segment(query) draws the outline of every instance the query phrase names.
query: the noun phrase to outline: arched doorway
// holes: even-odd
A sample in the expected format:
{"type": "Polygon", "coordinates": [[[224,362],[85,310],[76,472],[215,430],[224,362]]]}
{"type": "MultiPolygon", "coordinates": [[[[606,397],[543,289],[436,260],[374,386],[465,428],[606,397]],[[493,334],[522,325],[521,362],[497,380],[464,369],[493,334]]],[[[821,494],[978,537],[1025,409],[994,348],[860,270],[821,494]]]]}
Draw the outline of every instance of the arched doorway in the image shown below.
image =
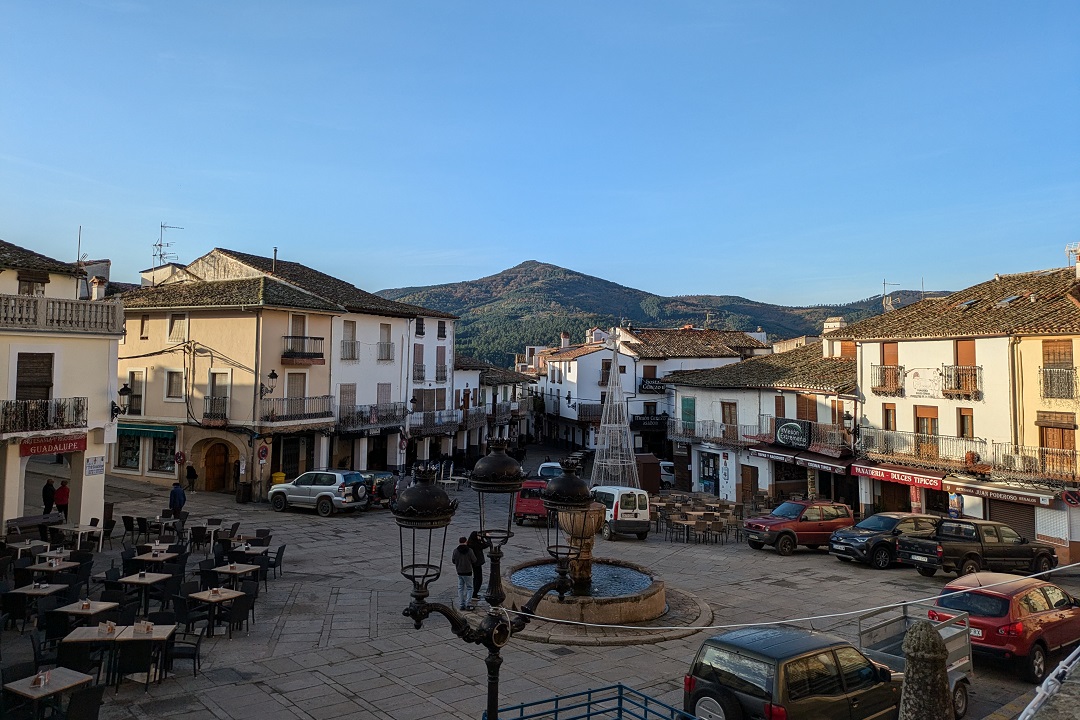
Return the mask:
{"type": "Polygon", "coordinates": [[[206,491],[219,492],[230,490],[229,473],[229,449],[227,445],[221,442],[210,445],[205,454],[205,474],[204,483],[206,491]]]}

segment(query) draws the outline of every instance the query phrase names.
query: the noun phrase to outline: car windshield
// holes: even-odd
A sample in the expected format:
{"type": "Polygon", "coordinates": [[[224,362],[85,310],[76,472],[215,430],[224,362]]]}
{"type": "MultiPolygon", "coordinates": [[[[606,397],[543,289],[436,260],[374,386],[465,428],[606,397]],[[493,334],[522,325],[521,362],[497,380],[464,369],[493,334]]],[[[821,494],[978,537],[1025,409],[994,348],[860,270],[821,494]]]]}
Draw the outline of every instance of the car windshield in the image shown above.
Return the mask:
{"type": "Polygon", "coordinates": [[[353,483],[363,482],[363,477],[358,473],[346,473],[342,475],[342,479],[344,483],[351,486],[353,483]]]}
{"type": "Polygon", "coordinates": [[[804,510],[804,506],[798,503],[786,502],[769,512],[771,516],[789,519],[797,519],[804,510]]]}
{"type": "Polygon", "coordinates": [[[946,588],[937,600],[938,607],[946,608],[966,612],[973,616],[980,617],[1004,617],[1008,615],[1010,603],[1009,599],[976,592],[970,592],[962,594],[951,594],[957,590],[946,588]]]}
{"type": "Polygon", "coordinates": [[[552,477],[563,474],[560,467],[554,466],[556,467],[544,467],[540,468],[539,475],[543,477],[552,477]]]}
{"type": "Polygon", "coordinates": [[[867,518],[855,525],[856,528],[873,531],[890,531],[898,524],[899,518],[878,515],[874,515],[867,518]]]}

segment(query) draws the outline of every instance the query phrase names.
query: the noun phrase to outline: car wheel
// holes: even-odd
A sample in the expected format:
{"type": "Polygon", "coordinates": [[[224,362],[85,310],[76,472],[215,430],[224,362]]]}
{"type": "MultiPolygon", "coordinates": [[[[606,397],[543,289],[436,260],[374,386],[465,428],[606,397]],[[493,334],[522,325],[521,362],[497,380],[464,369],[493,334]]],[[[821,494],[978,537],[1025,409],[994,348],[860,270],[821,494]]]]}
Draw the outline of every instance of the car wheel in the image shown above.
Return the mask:
{"type": "Polygon", "coordinates": [[[1045,573],[1042,577],[1044,580],[1049,578],[1049,572],[1052,568],[1052,563],[1049,557],[1045,555],[1040,555],[1035,560],[1033,564],[1034,566],[1034,572],[1039,573],[1045,573]]]}
{"type": "Polygon", "coordinates": [[[614,540],[615,534],[612,530],[609,524],[605,522],[601,528],[601,534],[604,539],[610,541],[614,540]]]}
{"type": "Polygon", "coordinates": [[[892,553],[889,547],[882,545],[874,549],[871,555],[871,559],[870,564],[872,568],[880,570],[888,569],[892,562],[892,553]]]}
{"type": "Polygon", "coordinates": [[[699,698],[694,705],[694,714],[702,720],[741,720],[743,714],[737,702],[727,695],[722,695],[715,697],[706,695],[699,698]]]}
{"type": "Polygon", "coordinates": [[[752,549],[759,550],[764,547],[764,542],[755,540],[748,540],[748,544],[752,549]]]}
{"type": "Polygon", "coordinates": [[[1027,680],[1037,684],[1041,683],[1045,678],[1047,674],[1047,651],[1041,643],[1036,642],[1032,647],[1027,657],[1021,659],[1023,666],[1023,673],[1027,680]]]}
{"type": "Polygon", "coordinates": [[[284,493],[278,493],[274,494],[271,500],[271,506],[274,511],[280,512],[285,510],[287,506],[287,500],[284,493]]]}
{"type": "Polygon", "coordinates": [[[980,565],[978,561],[972,558],[968,558],[963,561],[957,570],[958,576],[962,576],[980,571],[980,565]]]}
{"type": "Polygon", "coordinates": [[[316,505],[316,509],[319,515],[323,517],[328,517],[332,515],[334,509],[332,501],[328,498],[323,498],[319,499],[316,505]]]}
{"type": "Polygon", "coordinates": [[[968,695],[967,682],[956,682],[952,692],[952,701],[955,720],[960,720],[966,715],[968,708],[968,695]]]}
{"type": "Polygon", "coordinates": [[[515,521],[518,526],[523,526],[524,520],[524,518],[518,517],[519,518],[515,518],[515,521]]]}
{"type": "Polygon", "coordinates": [[[777,553],[781,556],[790,556],[796,548],[796,540],[789,535],[782,535],[777,541],[776,546],[777,553]]]}
{"type": "Polygon", "coordinates": [[[649,533],[647,531],[645,532],[640,532],[636,534],[637,538],[638,539],[643,541],[647,539],[649,533]]]}

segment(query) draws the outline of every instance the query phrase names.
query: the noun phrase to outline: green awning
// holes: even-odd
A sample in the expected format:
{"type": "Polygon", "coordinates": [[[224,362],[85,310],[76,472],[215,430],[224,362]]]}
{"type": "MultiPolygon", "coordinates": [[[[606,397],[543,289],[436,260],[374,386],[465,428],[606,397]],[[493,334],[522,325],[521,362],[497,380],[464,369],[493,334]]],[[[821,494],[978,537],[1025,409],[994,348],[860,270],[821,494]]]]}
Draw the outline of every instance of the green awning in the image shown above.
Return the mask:
{"type": "Polygon", "coordinates": [[[118,434],[129,435],[144,437],[171,438],[175,436],[176,432],[176,427],[167,425],[139,424],[128,424],[120,423],[117,430],[118,434]]]}

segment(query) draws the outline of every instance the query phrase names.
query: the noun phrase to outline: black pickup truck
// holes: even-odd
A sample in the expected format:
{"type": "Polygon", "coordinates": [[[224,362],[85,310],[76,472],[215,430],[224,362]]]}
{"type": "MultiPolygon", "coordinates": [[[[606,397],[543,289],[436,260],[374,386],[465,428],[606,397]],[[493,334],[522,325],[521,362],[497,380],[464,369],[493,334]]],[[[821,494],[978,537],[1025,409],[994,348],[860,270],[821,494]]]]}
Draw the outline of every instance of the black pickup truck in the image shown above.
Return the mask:
{"type": "Polygon", "coordinates": [[[937,571],[956,572],[958,576],[985,570],[1008,572],[1045,572],[1057,566],[1058,559],[1053,545],[1024,538],[1007,525],[992,521],[968,519],[942,519],[931,534],[902,535],[897,540],[897,559],[902,563],[916,566],[919,573],[928,577],[933,576],[937,571]]]}

